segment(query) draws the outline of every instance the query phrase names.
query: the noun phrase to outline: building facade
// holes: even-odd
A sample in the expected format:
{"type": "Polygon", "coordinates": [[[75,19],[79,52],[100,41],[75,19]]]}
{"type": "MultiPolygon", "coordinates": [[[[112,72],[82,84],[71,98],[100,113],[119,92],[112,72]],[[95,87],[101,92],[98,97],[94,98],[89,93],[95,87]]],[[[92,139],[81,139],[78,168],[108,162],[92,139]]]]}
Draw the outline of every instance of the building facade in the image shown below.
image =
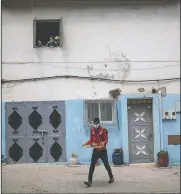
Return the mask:
{"type": "Polygon", "coordinates": [[[121,147],[124,151],[124,163],[152,162],[156,160],[156,154],[163,149],[168,151],[171,165],[180,164],[180,143],[170,143],[170,138],[177,138],[180,133],[180,50],[179,44],[180,40],[180,1],[138,1],[134,3],[130,1],[82,1],[78,0],[72,1],[51,1],[45,0],[17,1],[5,0],[2,4],[2,72],[3,78],[2,93],[3,97],[2,112],[2,152],[8,163],[43,162],[68,162],[72,152],[77,152],[80,163],[90,163],[91,149],[84,149],[80,146],[89,139],[92,118],[96,116],[100,117],[102,125],[109,130],[109,142],[107,146],[110,162],[113,149],[121,147]],[[59,38],[58,46],[47,47],[50,36],[59,38]],[[119,94],[117,99],[112,97],[115,88],[119,94]],[[166,97],[161,96],[161,88],[163,93],[166,88],[166,97]]]}

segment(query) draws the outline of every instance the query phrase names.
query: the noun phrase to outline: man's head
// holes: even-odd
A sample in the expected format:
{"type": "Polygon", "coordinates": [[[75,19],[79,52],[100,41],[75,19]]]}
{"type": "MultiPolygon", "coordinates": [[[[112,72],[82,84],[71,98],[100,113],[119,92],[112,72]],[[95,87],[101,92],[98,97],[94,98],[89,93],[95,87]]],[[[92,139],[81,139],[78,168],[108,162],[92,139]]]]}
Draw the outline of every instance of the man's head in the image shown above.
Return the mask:
{"type": "Polygon", "coordinates": [[[59,36],[56,36],[55,39],[56,42],[59,42],[60,40],[59,36]]]}
{"type": "Polygon", "coordinates": [[[39,39],[37,43],[40,48],[42,45],[42,43],[39,39]]]}
{"type": "Polygon", "coordinates": [[[93,121],[94,127],[97,128],[100,126],[100,119],[98,118],[94,118],[93,121]]]}
{"type": "Polygon", "coordinates": [[[52,37],[50,37],[50,42],[53,43],[54,42],[54,38],[52,37]]]}

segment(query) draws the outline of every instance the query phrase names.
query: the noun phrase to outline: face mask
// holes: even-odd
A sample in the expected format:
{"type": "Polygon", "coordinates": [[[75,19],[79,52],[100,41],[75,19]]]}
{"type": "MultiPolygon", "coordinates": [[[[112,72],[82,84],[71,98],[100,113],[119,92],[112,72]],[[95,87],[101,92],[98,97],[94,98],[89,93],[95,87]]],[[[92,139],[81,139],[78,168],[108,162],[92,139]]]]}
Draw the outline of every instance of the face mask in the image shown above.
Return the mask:
{"type": "Polygon", "coordinates": [[[94,125],[95,128],[97,129],[99,126],[99,124],[94,125]]]}

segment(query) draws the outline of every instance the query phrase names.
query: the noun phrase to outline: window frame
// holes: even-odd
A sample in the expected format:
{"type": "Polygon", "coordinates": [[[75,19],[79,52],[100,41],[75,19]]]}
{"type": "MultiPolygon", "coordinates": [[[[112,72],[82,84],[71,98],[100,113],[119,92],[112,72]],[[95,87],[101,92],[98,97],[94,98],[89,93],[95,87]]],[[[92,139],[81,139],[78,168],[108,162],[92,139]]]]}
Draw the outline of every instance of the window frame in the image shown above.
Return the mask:
{"type": "Polygon", "coordinates": [[[39,19],[37,20],[36,16],[35,19],[33,21],[33,48],[48,48],[44,46],[45,47],[39,47],[35,44],[37,43],[36,37],[36,33],[37,31],[36,26],[38,22],[58,22],[59,24],[59,32],[60,42],[60,46],[56,47],[53,48],[56,48],[63,47],[63,36],[62,21],[62,17],[59,19],[39,19]]]}
{"type": "Polygon", "coordinates": [[[88,104],[91,103],[97,103],[99,108],[98,107],[99,112],[98,115],[99,113],[100,123],[101,125],[105,125],[110,126],[117,125],[116,121],[117,122],[116,106],[116,101],[111,99],[107,99],[101,100],[97,99],[95,100],[85,100],[84,103],[84,126],[89,127],[89,126],[93,126],[93,123],[89,123],[88,120],[88,104]],[[112,106],[112,121],[101,121],[101,115],[100,104],[103,103],[109,103],[107,102],[111,102],[112,106]]]}

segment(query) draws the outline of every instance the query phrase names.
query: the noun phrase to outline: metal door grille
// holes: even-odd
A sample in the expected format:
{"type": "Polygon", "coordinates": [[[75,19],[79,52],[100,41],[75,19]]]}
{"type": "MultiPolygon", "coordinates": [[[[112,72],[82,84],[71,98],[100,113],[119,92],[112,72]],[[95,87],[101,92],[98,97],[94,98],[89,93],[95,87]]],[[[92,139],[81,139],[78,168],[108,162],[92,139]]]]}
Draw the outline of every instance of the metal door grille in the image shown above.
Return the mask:
{"type": "Polygon", "coordinates": [[[6,143],[7,163],[22,163],[29,162],[27,163],[40,162],[66,162],[66,156],[65,149],[66,151],[65,142],[66,135],[65,124],[65,105],[64,101],[54,102],[20,102],[6,103],[6,143]]]}
{"type": "Polygon", "coordinates": [[[130,163],[148,162],[152,162],[154,158],[154,145],[153,141],[154,137],[153,133],[153,129],[152,108],[152,100],[150,99],[135,99],[133,100],[128,100],[128,115],[129,145],[129,151],[130,163]]]}

